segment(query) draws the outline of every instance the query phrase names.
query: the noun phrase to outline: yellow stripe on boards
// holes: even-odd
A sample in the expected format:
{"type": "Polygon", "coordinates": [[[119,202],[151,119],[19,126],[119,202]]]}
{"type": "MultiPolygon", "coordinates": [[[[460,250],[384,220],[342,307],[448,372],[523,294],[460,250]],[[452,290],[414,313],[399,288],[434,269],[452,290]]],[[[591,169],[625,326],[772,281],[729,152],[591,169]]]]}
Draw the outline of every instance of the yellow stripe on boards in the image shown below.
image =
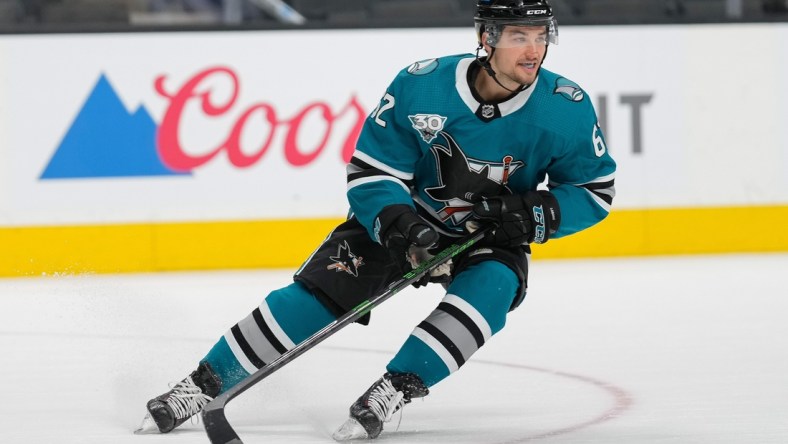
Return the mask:
{"type": "Polygon", "coordinates": [[[160,271],[223,269],[297,267],[342,219],[311,219],[279,221],[240,221],[73,226],[0,228],[0,243],[2,250],[0,257],[0,276],[31,276],[48,274],[113,273],[160,271]]]}
{"type": "Polygon", "coordinates": [[[626,210],[614,211],[603,221],[595,226],[576,234],[533,247],[535,258],[557,258],[703,254],[746,252],[767,252],[788,251],[788,206],[749,207],[626,210]]]}
{"type": "MultiPolygon", "coordinates": [[[[110,273],[191,270],[257,268],[297,268],[342,219],[326,219],[102,225],[0,228],[0,276],[34,276],[47,274],[110,273]]],[[[788,251],[788,206],[626,210],[613,211],[605,221],[580,233],[533,247],[535,258],[563,258],[788,251]]]]}

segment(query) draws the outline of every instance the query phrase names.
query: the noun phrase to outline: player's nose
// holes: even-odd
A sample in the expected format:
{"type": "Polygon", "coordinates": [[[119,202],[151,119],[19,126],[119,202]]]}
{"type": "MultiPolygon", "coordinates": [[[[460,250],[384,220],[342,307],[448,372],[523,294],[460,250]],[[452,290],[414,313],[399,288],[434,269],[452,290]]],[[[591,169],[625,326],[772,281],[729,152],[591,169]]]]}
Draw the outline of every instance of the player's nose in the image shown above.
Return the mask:
{"type": "Polygon", "coordinates": [[[532,42],[528,42],[530,43],[526,43],[523,47],[523,50],[525,54],[531,56],[537,54],[538,54],[538,49],[536,44],[532,42]]]}

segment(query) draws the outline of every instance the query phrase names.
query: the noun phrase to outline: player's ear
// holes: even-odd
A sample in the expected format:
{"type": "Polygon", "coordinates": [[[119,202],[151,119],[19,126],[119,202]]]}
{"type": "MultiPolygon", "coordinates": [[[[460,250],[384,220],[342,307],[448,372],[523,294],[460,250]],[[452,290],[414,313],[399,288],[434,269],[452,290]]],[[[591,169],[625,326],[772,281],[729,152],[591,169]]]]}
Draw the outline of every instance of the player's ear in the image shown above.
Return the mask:
{"type": "Polygon", "coordinates": [[[481,42],[486,53],[489,54],[491,53],[491,47],[489,43],[491,39],[490,36],[489,32],[485,31],[484,33],[483,31],[481,38],[481,42]]]}

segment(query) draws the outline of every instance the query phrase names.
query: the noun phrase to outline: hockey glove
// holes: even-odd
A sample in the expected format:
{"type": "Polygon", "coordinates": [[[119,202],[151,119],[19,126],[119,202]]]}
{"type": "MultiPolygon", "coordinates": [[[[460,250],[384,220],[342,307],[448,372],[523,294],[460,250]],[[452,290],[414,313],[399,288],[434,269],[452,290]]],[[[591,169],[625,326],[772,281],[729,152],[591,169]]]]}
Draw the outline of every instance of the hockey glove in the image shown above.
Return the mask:
{"type": "Polygon", "coordinates": [[[473,212],[477,219],[484,221],[495,221],[499,226],[494,232],[491,238],[493,244],[501,246],[512,247],[530,243],[544,243],[548,241],[551,235],[557,231],[561,218],[558,203],[554,196],[549,191],[530,191],[524,194],[520,194],[491,197],[474,205],[473,212]]]}
{"type": "MultiPolygon", "coordinates": [[[[403,274],[418,266],[420,260],[427,256],[426,250],[438,242],[439,236],[429,223],[419,216],[409,205],[397,204],[384,207],[375,220],[375,232],[378,242],[386,248],[394,261],[401,269],[403,274]]],[[[428,274],[413,285],[417,287],[424,285],[428,282],[430,276],[428,274]]]]}

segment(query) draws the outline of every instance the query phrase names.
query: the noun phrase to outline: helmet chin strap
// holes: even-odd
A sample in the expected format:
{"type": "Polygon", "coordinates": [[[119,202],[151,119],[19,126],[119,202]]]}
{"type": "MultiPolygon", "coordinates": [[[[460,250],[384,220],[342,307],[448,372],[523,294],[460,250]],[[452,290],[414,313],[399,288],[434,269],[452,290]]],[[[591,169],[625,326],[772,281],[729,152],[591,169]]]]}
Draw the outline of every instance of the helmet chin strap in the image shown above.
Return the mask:
{"type": "Polygon", "coordinates": [[[525,84],[520,84],[519,83],[520,87],[516,89],[511,89],[503,85],[498,79],[495,72],[491,66],[490,61],[495,51],[495,47],[491,47],[488,57],[486,57],[483,61],[479,55],[480,50],[483,49],[483,45],[480,43],[476,51],[476,63],[480,65],[485,71],[499,86],[508,91],[512,93],[521,91],[525,89],[531,85],[525,84]]]}

